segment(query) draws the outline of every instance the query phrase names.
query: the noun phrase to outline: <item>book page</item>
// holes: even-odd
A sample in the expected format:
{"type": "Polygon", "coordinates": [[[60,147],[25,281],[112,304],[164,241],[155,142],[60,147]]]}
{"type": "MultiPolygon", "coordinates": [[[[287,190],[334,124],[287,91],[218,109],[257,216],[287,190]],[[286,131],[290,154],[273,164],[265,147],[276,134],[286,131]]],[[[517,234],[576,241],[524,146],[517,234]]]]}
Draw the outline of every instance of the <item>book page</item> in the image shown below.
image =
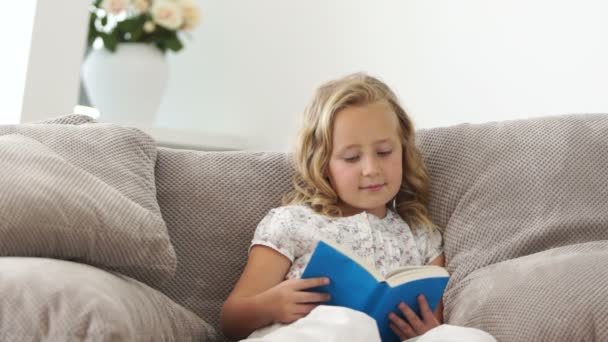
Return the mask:
{"type": "Polygon", "coordinates": [[[387,279],[394,275],[407,272],[411,270],[416,270],[422,268],[420,267],[424,267],[424,265],[412,265],[408,266],[402,266],[394,269],[388,272],[385,277],[387,279]]]}
{"type": "Polygon", "coordinates": [[[424,278],[441,277],[448,277],[449,275],[446,269],[442,267],[433,265],[424,265],[420,266],[409,266],[401,267],[392,271],[387,274],[386,279],[387,283],[391,286],[395,286],[401,284],[415,280],[424,278]]]}

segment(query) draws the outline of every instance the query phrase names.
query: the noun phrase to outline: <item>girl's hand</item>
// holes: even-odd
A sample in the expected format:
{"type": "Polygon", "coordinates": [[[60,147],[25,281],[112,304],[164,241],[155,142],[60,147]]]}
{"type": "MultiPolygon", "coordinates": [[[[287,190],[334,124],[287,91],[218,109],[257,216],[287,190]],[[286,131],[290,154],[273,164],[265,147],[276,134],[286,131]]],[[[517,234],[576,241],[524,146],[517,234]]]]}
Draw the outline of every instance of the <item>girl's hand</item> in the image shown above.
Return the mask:
{"type": "Polygon", "coordinates": [[[317,306],[322,303],[330,299],[329,294],[316,292],[304,291],[304,290],[329,284],[329,279],[325,278],[310,278],[306,279],[294,279],[286,280],[280,283],[260,294],[260,299],[267,304],[271,316],[275,322],[286,323],[290,323],[305,316],[317,306]]]}
{"type": "Polygon", "coordinates": [[[404,320],[392,312],[389,314],[390,326],[391,330],[397,334],[401,340],[404,340],[421,335],[435,327],[441,325],[430,309],[428,303],[423,295],[421,295],[417,298],[422,317],[418,317],[416,313],[404,303],[400,303],[398,307],[406,319],[404,320]]]}

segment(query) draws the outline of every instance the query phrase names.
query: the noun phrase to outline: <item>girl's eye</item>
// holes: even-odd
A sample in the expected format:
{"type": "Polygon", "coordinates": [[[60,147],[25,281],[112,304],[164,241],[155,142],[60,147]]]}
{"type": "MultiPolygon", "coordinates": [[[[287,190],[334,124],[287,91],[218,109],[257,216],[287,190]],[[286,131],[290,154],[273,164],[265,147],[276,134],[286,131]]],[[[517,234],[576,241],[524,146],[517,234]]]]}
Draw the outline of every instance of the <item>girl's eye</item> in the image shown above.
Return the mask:
{"type": "Polygon", "coordinates": [[[344,160],[347,162],[351,163],[355,162],[359,160],[359,156],[354,156],[350,157],[344,157],[344,160]]]}
{"type": "Polygon", "coordinates": [[[387,151],[382,151],[376,152],[380,155],[383,156],[387,156],[391,154],[392,152],[392,150],[385,150],[387,151]]]}

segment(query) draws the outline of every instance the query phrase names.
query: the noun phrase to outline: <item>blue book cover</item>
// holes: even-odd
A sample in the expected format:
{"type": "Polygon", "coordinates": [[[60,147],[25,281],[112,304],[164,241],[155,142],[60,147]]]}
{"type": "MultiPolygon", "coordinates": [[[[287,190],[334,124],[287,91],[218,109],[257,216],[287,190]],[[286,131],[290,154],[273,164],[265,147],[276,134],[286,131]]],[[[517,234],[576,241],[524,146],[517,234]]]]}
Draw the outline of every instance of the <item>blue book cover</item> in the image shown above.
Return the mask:
{"type": "Polygon", "coordinates": [[[331,295],[331,300],[324,304],[342,306],[364,312],[376,320],[381,337],[383,342],[401,341],[397,335],[393,333],[389,326],[388,313],[393,312],[402,316],[396,305],[403,301],[419,315],[420,313],[416,297],[423,293],[429,304],[430,308],[434,311],[441,299],[449,278],[448,271],[441,267],[428,265],[403,267],[390,272],[384,277],[377,271],[371,262],[357,256],[351,251],[343,247],[327,241],[320,241],[317,246],[301,278],[326,277],[330,278],[330,285],[314,288],[313,291],[326,292],[331,295]]]}

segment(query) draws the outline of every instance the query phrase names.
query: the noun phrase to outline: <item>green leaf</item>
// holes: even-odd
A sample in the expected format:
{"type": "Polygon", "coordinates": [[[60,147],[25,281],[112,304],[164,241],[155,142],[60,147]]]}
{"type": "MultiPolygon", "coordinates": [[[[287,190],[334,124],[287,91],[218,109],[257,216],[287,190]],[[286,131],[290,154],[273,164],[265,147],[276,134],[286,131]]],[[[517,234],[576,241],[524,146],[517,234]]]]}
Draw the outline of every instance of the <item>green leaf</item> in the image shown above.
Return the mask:
{"type": "MultiPolygon", "coordinates": [[[[104,44],[105,49],[106,47],[110,52],[115,52],[118,44],[118,37],[114,34],[108,34],[102,33],[104,34],[100,34],[104,44]]],[[[115,32],[117,31],[112,31],[115,32]]]]}
{"type": "Polygon", "coordinates": [[[141,26],[136,18],[132,18],[121,21],[117,25],[118,29],[123,32],[131,32],[135,30],[138,26],[142,27],[141,26]]]}
{"type": "Polygon", "coordinates": [[[140,26],[131,32],[132,35],[130,40],[133,41],[141,41],[141,39],[144,33],[143,29],[144,28],[140,26]]]}
{"type": "Polygon", "coordinates": [[[158,44],[154,44],[164,53],[166,53],[166,49],[164,45],[161,43],[156,43],[158,44]]]}
{"type": "Polygon", "coordinates": [[[98,36],[98,34],[95,26],[95,22],[97,18],[97,16],[93,13],[91,13],[89,24],[87,39],[88,44],[90,47],[98,36]]]}
{"type": "Polygon", "coordinates": [[[183,45],[177,36],[175,36],[165,41],[165,44],[166,48],[171,50],[175,52],[180,51],[183,47],[183,45]]]}
{"type": "Polygon", "coordinates": [[[97,37],[99,37],[99,36],[96,32],[92,32],[90,31],[88,36],[87,41],[88,46],[92,46],[94,43],[97,37]]]}

